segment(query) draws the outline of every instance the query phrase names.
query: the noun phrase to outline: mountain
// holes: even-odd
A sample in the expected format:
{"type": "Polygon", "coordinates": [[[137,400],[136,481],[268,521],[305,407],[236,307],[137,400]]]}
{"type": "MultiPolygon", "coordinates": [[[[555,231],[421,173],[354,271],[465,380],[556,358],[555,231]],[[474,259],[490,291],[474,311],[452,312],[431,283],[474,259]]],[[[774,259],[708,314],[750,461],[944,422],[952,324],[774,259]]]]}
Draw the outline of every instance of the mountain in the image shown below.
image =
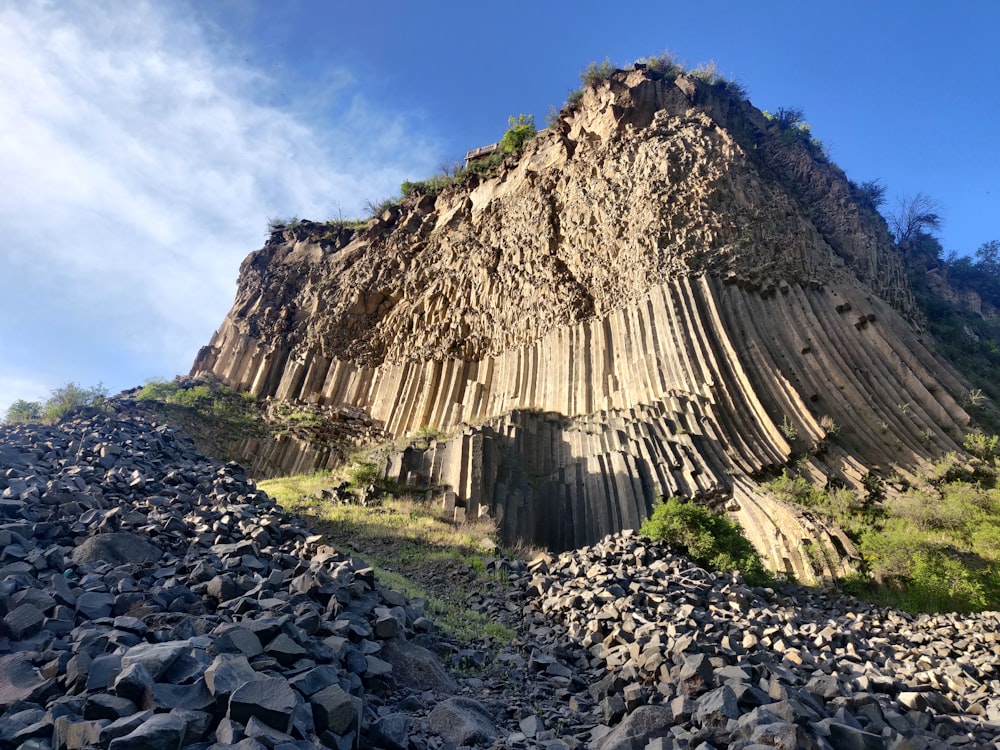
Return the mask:
{"type": "MultiPolygon", "coordinates": [[[[638,527],[658,497],[678,495],[733,513],[772,566],[809,581],[847,572],[856,553],[845,534],[777,498],[761,484],[791,467],[815,482],[873,496],[915,480],[947,452],[959,452],[970,418],[963,406],[971,385],[922,340],[923,321],[902,260],[871,200],[832,163],[793,116],[762,114],[729,83],[639,64],[592,81],[549,127],[486,170],[471,166],[449,184],[419,184],[402,200],[357,229],[342,222],[295,222],[275,228],[265,246],[243,261],[235,304],[210,342],[199,353],[190,373],[283,402],[317,404],[344,435],[425,438],[386,457],[379,470],[388,478],[418,487],[435,487],[459,516],[489,512],[506,536],[559,550],[582,546],[618,530],[638,527]]],[[[342,459],[342,450],[285,437],[243,445],[244,460],[260,475],[326,468],[342,459]]]]}

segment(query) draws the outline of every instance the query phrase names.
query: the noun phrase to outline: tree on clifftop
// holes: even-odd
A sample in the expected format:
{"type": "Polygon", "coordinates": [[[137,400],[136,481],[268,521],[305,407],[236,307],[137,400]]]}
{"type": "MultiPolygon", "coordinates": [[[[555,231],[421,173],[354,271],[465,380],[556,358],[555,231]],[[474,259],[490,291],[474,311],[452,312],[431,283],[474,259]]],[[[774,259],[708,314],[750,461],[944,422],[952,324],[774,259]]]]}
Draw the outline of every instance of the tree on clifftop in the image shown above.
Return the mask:
{"type": "Polygon", "coordinates": [[[887,220],[895,242],[901,249],[907,249],[920,234],[926,234],[940,229],[943,219],[939,202],[922,193],[918,193],[914,196],[897,199],[897,209],[888,215],[887,220]]]}

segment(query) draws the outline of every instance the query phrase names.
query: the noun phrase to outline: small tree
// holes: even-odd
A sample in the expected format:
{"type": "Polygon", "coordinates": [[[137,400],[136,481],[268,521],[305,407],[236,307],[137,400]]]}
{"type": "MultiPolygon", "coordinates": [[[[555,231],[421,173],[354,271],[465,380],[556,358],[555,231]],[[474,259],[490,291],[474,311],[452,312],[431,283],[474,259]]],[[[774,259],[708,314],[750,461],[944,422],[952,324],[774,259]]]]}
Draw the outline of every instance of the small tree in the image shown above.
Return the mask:
{"type": "Polygon", "coordinates": [[[19,399],[13,402],[7,410],[4,421],[9,424],[20,423],[36,422],[41,419],[42,411],[42,404],[38,402],[19,399]]]}
{"type": "Polygon", "coordinates": [[[86,389],[80,387],[73,381],[59,388],[54,389],[50,397],[45,403],[42,409],[41,417],[43,421],[51,423],[57,422],[84,407],[102,407],[107,396],[107,391],[102,384],[86,389]]]}
{"type": "Polygon", "coordinates": [[[940,203],[923,193],[918,193],[914,196],[897,199],[897,209],[888,215],[887,221],[895,242],[900,248],[907,249],[922,234],[929,234],[939,230],[943,221],[940,203]]]}
{"type": "Polygon", "coordinates": [[[536,135],[537,131],[533,115],[520,114],[516,119],[513,115],[509,119],[509,126],[500,143],[500,148],[505,154],[520,150],[524,143],[536,135]]]}

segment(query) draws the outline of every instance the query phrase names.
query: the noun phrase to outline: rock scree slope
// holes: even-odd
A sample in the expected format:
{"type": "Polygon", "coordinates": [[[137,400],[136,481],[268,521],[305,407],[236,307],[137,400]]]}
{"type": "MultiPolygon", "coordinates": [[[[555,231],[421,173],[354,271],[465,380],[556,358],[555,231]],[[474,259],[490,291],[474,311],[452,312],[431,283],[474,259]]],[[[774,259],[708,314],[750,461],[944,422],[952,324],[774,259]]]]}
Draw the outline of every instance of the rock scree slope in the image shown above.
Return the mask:
{"type": "Polygon", "coordinates": [[[331,548],[252,485],[239,467],[200,456],[177,430],[139,418],[98,415],[50,426],[0,426],[0,750],[309,750],[316,747],[430,750],[461,746],[562,750],[807,748],[994,748],[1000,726],[998,613],[914,618],[815,590],[750,588],[737,577],[708,572],[628,531],[588,547],[531,561],[494,559],[482,592],[469,605],[519,630],[511,644],[463,643],[444,638],[424,613],[424,604],[383,585],[370,567],[331,548]]]}
{"type": "MultiPolygon", "coordinates": [[[[413,194],[354,232],[339,225],[305,222],[276,232],[242,264],[236,303],[191,370],[266,397],[349,409],[392,438],[431,428],[451,436],[394,457],[384,467],[387,477],[417,486],[445,486],[462,514],[490,512],[506,536],[559,550],[590,543],[621,529],[636,528],[659,496],[681,495],[734,513],[772,567],[811,581],[844,572],[854,551],[846,537],[760,491],[759,482],[795,462],[816,479],[863,490],[868,474],[913,479],[944,452],[959,450],[969,417],[960,405],[969,385],[922,343],[911,290],[884,223],[837,167],[729,88],[636,66],[585,88],[581,101],[487,176],[474,175],[434,195],[413,194]]],[[[247,465],[259,475],[327,468],[337,457],[285,438],[246,450],[247,465]]]]}

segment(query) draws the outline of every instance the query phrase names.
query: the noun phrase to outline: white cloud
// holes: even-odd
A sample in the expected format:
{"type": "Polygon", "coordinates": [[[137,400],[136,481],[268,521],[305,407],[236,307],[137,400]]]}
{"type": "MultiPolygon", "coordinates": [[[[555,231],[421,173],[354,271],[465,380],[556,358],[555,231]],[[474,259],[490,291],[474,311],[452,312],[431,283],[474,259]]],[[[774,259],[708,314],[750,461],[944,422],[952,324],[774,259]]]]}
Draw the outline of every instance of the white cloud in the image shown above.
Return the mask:
{"type": "Polygon", "coordinates": [[[364,201],[393,194],[403,177],[433,172],[439,156],[433,145],[407,135],[409,121],[362,98],[350,70],[327,70],[309,91],[309,100],[274,96],[278,82],[246,66],[223,37],[183,16],[183,4],[15,2],[0,8],[0,260],[5,290],[0,296],[0,357],[8,371],[1,390],[29,382],[51,387],[95,373],[114,389],[135,384],[135,375],[171,375],[186,369],[232,302],[240,260],[263,241],[267,215],[314,217],[361,214],[364,201]],[[317,127],[332,110],[342,114],[317,127]],[[264,103],[286,100],[283,109],[264,103]]]}

